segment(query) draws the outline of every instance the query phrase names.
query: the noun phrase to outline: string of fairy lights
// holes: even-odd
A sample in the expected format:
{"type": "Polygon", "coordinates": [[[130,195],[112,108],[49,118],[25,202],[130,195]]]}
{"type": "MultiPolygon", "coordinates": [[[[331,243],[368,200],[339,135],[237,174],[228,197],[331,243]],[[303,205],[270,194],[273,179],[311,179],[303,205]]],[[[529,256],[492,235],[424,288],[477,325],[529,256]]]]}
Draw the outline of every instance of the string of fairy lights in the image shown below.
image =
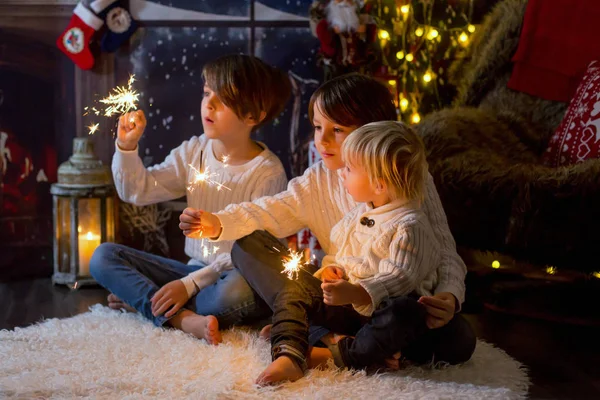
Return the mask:
{"type": "Polygon", "coordinates": [[[473,0],[438,1],[432,0],[366,0],[373,5],[369,14],[375,19],[378,29],[378,37],[381,57],[380,62],[388,77],[387,82],[391,90],[396,93],[396,106],[402,120],[413,123],[419,123],[423,113],[444,107],[444,100],[440,98],[440,87],[447,85],[446,74],[450,61],[460,56],[460,52],[470,45],[471,35],[478,29],[470,22],[473,8],[473,0]]]}

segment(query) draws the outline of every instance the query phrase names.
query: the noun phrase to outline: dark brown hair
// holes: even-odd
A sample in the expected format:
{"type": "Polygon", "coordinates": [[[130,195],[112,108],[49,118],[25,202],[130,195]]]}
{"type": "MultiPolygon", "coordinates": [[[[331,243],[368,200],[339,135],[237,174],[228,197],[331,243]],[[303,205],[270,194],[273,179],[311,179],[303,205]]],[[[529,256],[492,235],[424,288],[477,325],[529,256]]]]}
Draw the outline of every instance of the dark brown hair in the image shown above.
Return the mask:
{"type": "Polygon", "coordinates": [[[202,75],[206,85],[214,92],[224,105],[232,110],[240,120],[249,115],[258,122],[255,128],[266,124],[282,112],[291,93],[291,84],[287,75],[282,71],[267,64],[257,57],[245,55],[235,54],[220,57],[206,64],[203,69],[202,75]],[[260,120],[261,114],[264,110],[265,114],[264,120],[260,120]]]}
{"type": "Polygon", "coordinates": [[[375,79],[358,73],[350,73],[331,79],[320,86],[312,95],[309,105],[309,118],[312,124],[314,106],[317,105],[322,113],[330,120],[344,126],[361,126],[373,122],[391,120],[397,120],[397,114],[392,95],[386,86],[375,79]]]}

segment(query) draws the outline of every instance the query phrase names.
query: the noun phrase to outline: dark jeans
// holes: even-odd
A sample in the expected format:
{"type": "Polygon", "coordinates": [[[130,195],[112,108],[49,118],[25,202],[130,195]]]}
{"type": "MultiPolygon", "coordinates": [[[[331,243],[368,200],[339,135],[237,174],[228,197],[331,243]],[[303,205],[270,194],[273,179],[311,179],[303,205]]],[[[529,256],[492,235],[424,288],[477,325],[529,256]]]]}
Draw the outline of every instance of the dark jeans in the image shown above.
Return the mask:
{"type": "MultiPolygon", "coordinates": [[[[315,325],[329,321],[326,326],[339,333],[357,335],[355,339],[349,338],[340,341],[339,348],[348,365],[362,365],[368,357],[384,358],[398,351],[396,347],[400,344],[403,357],[417,363],[442,362],[457,364],[469,360],[475,348],[476,338],[468,322],[458,314],[442,328],[422,330],[422,324],[416,320],[424,316],[424,309],[412,298],[407,296],[394,299],[387,299],[375,313],[363,333],[363,325],[354,320],[344,320],[351,315],[359,316],[354,310],[346,307],[326,307],[334,312],[327,310],[315,312],[316,316],[311,322],[315,325]],[[367,345],[362,336],[370,334],[377,333],[374,344],[367,345]],[[399,326],[407,320],[415,325],[410,329],[399,326]],[[404,338],[394,337],[399,332],[403,332],[404,338]],[[372,356],[362,356],[370,351],[372,356]]],[[[233,263],[251,286],[275,312],[279,294],[286,286],[308,281],[314,284],[302,286],[308,288],[315,286],[315,290],[306,289],[310,296],[317,297],[316,285],[320,291],[320,282],[315,278],[309,279],[310,271],[300,272],[299,282],[290,281],[282,272],[282,255],[288,251],[276,238],[264,231],[258,231],[237,241],[232,250],[233,263]]],[[[315,339],[310,337],[308,343],[313,344],[315,339]]]]}

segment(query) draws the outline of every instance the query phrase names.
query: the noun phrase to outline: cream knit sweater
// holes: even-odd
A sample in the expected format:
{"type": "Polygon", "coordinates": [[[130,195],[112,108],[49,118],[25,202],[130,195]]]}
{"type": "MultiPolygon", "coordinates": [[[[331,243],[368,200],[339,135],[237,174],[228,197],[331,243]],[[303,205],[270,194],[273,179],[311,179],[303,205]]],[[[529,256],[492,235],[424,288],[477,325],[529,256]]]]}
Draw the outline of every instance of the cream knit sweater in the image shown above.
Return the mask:
{"type": "Polygon", "coordinates": [[[383,300],[413,293],[430,296],[437,283],[437,267],[440,262],[440,247],[426,215],[414,205],[409,202],[398,200],[376,208],[366,204],[360,204],[351,211],[331,230],[331,255],[326,256],[323,262],[323,267],[314,275],[319,277],[323,269],[333,263],[343,269],[350,283],[361,285],[371,297],[372,303],[364,306],[354,306],[357,312],[369,317],[383,300]]]}
{"type": "MultiPolygon", "coordinates": [[[[122,200],[137,205],[146,205],[176,199],[187,195],[187,206],[213,212],[221,210],[228,205],[255,200],[261,197],[278,193],[285,189],[287,178],[280,160],[262,142],[263,151],[253,159],[242,165],[227,165],[215,158],[212,146],[214,141],[203,136],[193,137],[171,151],[162,163],[145,168],[136,150],[126,151],[117,148],[112,161],[112,170],[116,188],[119,196],[122,200]],[[196,174],[189,164],[198,170],[209,171],[214,174],[212,179],[224,185],[230,189],[217,190],[217,186],[205,182],[190,186],[196,174]]],[[[190,264],[207,265],[218,273],[233,268],[230,255],[234,240],[216,244],[211,241],[185,238],[185,252],[191,259],[190,264]]],[[[190,295],[195,294],[198,278],[203,275],[201,269],[182,279],[190,295]]]]}
{"type": "MultiPolygon", "coordinates": [[[[216,213],[222,223],[222,232],[218,240],[235,240],[258,230],[265,230],[280,238],[286,237],[297,232],[303,228],[310,228],[327,254],[331,254],[330,233],[334,225],[357,205],[342,185],[340,171],[331,171],[320,162],[307,169],[303,175],[290,181],[286,190],[272,197],[264,197],[255,201],[229,205],[225,210],[216,213]]],[[[456,251],[456,245],[448,226],[446,216],[435,187],[432,176],[428,175],[425,200],[421,209],[428,218],[434,233],[441,247],[440,263],[437,267],[438,283],[434,293],[451,292],[458,301],[458,308],[464,302],[466,266],[456,251]]]]}

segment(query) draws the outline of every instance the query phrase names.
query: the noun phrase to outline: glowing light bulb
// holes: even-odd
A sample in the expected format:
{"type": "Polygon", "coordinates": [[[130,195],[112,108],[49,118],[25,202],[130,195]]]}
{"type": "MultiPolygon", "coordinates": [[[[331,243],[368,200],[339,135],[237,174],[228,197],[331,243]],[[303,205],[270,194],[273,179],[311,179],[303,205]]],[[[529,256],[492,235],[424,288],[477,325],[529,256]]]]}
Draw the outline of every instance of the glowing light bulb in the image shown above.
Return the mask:
{"type": "Polygon", "coordinates": [[[400,106],[402,111],[404,111],[408,108],[409,102],[406,98],[402,97],[400,100],[400,106]]]}
{"type": "Polygon", "coordinates": [[[432,76],[431,73],[427,72],[423,75],[423,78],[424,82],[428,83],[432,80],[432,76]]]}
{"type": "Polygon", "coordinates": [[[394,86],[396,85],[396,81],[394,80],[389,80],[388,83],[390,86],[394,86]]]}
{"type": "Polygon", "coordinates": [[[433,30],[430,30],[427,37],[428,37],[428,39],[432,40],[438,37],[439,36],[439,32],[435,29],[431,29],[433,30]]]}
{"type": "Polygon", "coordinates": [[[415,34],[416,36],[420,37],[422,36],[424,32],[422,28],[421,29],[420,27],[415,30],[415,34]]]}
{"type": "Polygon", "coordinates": [[[387,40],[391,37],[390,36],[388,32],[384,30],[379,30],[379,31],[378,35],[380,39],[387,40]]]}
{"type": "Polygon", "coordinates": [[[492,263],[492,268],[497,269],[501,268],[500,267],[500,262],[498,260],[494,260],[492,263]]]}
{"type": "Polygon", "coordinates": [[[596,278],[600,279],[600,272],[597,271],[592,274],[595,278],[596,278]]]}
{"type": "Polygon", "coordinates": [[[403,5],[400,9],[403,14],[407,14],[410,10],[410,6],[408,5],[403,5]]]}
{"type": "Polygon", "coordinates": [[[416,124],[420,122],[421,118],[419,114],[416,112],[412,114],[411,119],[412,123],[416,124]]]}
{"type": "Polygon", "coordinates": [[[547,274],[552,275],[556,274],[557,270],[556,267],[552,266],[546,268],[546,272],[547,274]]]}
{"type": "Polygon", "coordinates": [[[411,53],[410,53],[406,55],[406,60],[410,62],[412,62],[414,58],[413,54],[411,53]]]}
{"type": "Polygon", "coordinates": [[[468,36],[467,34],[463,32],[459,37],[459,41],[463,42],[464,43],[468,41],[468,36]]]}
{"type": "Polygon", "coordinates": [[[401,60],[402,59],[406,56],[405,55],[403,51],[398,51],[396,54],[397,59],[401,60]]]}
{"type": "Polygon", "coordinates": [[[467,30],[471,33],[474,33],[476,29],[476,27],[474,25],[470,24],[469,24],[467,29],[469,29],[467,30]]]}

